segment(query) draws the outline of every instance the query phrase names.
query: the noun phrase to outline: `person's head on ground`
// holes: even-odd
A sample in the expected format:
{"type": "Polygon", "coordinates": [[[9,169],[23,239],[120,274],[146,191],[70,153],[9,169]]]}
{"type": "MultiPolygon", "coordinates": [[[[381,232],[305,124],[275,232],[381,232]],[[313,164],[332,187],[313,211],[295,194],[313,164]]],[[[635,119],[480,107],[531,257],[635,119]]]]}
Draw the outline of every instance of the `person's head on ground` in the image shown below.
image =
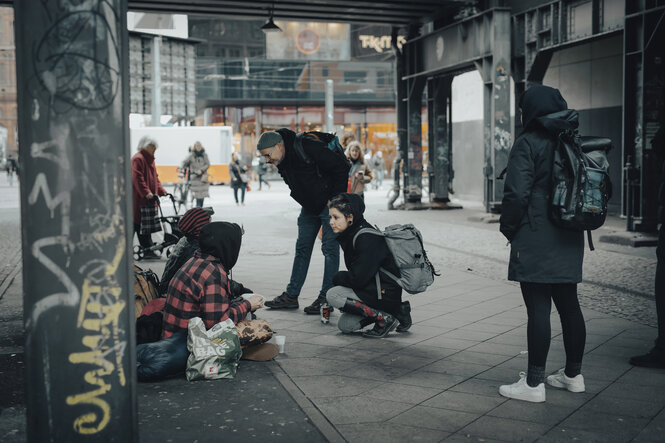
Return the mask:
{"type": "Polygon", "coordinates": [[[199,245],[202,252],[209,254],[219,259],[226,272],[230,271],[237,262],[242,240],[243,230],[238,224],[227,222],[212,222],[202,227],[200,231],[199,238],[199,245]]]}
{"type": "Polygon", "coordinates": [[[198,239],[200,232],[203,227],[211,222],[211,219],[209,213],[201,208],[197,207],[188,210],[178,222],[178,228],[185,236],[191,239],[198,239]]]}
{"type": "Polygon", "coordinates": [[[193,147],[193,151],[197,156],[203,155],[204,151],[204,149],[200,141],[196,141],[193,147]]]}
{"type": "Polygon", "coordinates": [[[156,140],[149,136],[143,136],[139,141],[137,151],[145,151],[154,156],[156,150],[158,146],[156,140]]]}
{"type": "Polygon", "coordinates": [[[523,127],[526,129],[539,117],[540,117],[569,109],[567,103],[562,96],[559,90],[554,88],[542,85],[533,85],[526,90],[522,95],[519,101],[519,105],[523,127]]]}
{"type": "Polygon", "coordinates": [[[343,193],[332,198],[329,204],[330,226],[334,233],[339,234],[347,230],[350,226],[361,223],[364,219],[365,204],[361,196],[357,194],[343,193]]]}
{"type": "Polygon", "coordinates": [[[272,131],[268,131],[261,134],[257,143],[257,149],[266,162],[278,166],[285,157],[285,145],[282,137],[278,132],[272,131]]]}
{"type": "Polygon", "coordinates": [[[356,141],[351,141],[348,146],[346,152],[347,157],[353,162],[363,162],[362,145],[356,141]]]}
{"type": "Polygon", "coordinates": [[[342,136],[340,142],[341,146],[345,149],[348,147],[349,143],[350,143],[355,140],[355,135],[349,132],[345,132],[342,136]]]}

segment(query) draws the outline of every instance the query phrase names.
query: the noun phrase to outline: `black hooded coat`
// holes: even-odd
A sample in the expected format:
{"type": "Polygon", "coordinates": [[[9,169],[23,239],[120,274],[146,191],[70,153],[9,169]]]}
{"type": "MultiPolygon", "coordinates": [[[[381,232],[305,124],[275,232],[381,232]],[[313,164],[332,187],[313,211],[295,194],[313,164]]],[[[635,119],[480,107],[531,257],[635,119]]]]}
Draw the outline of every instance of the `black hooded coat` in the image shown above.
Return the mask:
{"type": "Polygon", "coordinates": [[[352,225],[338,235],[337,239],[344,253],[345,264],[348,270],[337,272],[333,278],[333,285],[347,287],[353,289],[356,295],[365,303],[370,306],[393,314],[398,309],[401,302],[402,288],[393,280],[382,273],[379,274],[382,293],[382,301],[378,297],[375,276],[381,266],[399,277],[399,271],[384,238],[380,236],[368,233],[360,234],[357,238],[354,248],[353,238],[360,229],[367,228],[376,229],[364,219],[365,204],[361,196],[357,194],[344,194],[350,203],[354,217],[352,225]]]}
{"type": "Polygon", "coordinates": [[[557,89],[536,84],[525,91],[520,101],[524,130],[516,140],[509,155],[500,220],[500,230],[511,243],[508,279],[521,282],[550,283],[581,283],[584,248],[584,232],[561,229],[552,223],[549,218],[549,207],[553,153],[557,143],[557,136],[562,130],[578,128],[578,115],[576,111],[567,109],[567,104],[557,89]]]}
{"type": "Polygon", "coordinates": [[[303,149],[313,162],[309,164],[299,157],[293,147],[296,133],[286,128],[276,130],[283,138],[285,149],[285,157],[278,166],[278,171],[291,191],[291,197],[306,210],[318,215],[325,208],[327,203],[333,196],[345,192],[347,187],[349,166],[344,158],[330,150],[323,142],[307,137],[303,138],[303,149]]]}
{"type": "Polygon", "coordinates": [[[242,239],[242,228],[238,225],[234,223],[224,222],[213,222],[204,226],[201,230],[199,236],[199,242],[200,250],[217,258],[220,262],[227,273],[228,274],[238,260],[242,239]]]}

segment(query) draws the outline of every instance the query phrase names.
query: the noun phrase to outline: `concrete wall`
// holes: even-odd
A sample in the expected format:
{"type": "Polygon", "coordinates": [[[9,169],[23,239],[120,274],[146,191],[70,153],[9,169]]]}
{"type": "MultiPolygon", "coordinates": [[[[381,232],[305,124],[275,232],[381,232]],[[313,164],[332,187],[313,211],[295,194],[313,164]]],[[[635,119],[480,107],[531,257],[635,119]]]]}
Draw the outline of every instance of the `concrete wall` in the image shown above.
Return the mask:
{"type": "Polygon", "coordinates": [[[482,202],[484,185],[483,168],[484,164],[483,127],[483,83],[478,71],[472,71],[455,77],[452,84],[452,111],[453,131],[452,142],[454,175],[453,184],[454,193],[450,198],[466,201],[482,202]]]}
{"type": "Polygon", "coordinates": [[[621,203],[622,143],[622,90],[623,86],[622,35],[620,34],[590,43],[577,46],[559,51],[554,54],[542,84],[559,88],[570,108],[577,109],[580,115],[580,134],[586,135],[608,136],[613,142],[613,148],[609,155],[610,166],[610,174],[615,193],[610,201],[610,212],[619,212],[621,203]]]}
{"type": "MultiPolygon", "coordinates": [[[[623,72],[622,74],[622,36],[621,34],[559,51],[554,54],[542,84],[560,89],[570,108],[578,109],[580,116],[580,134],[604,136],[611,138],[614,146],[609,155],[611,167],[610,173],[614,188],[614,194],[610,202],[610,212],[620,211],[621,193],[622,153],[621,145],[623,72]]],[[[453,92],[453,139],[452,143],[454,176],[453,187],[455,193],[450,197],[461,200],[482,202],[484,178],[482,173],[483,163],[483,127],[482,123],[483,101],[483,84],[478,72],[474,71],[456,76],[452,84],[453,92]]]]}

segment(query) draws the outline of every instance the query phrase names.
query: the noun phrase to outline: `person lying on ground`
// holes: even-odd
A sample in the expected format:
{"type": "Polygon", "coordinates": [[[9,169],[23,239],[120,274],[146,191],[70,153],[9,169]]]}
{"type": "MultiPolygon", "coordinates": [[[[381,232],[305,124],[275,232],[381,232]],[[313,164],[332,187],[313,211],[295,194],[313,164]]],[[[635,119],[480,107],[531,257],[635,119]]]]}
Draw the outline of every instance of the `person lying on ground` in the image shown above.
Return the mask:
{"type": "Polygon", "coordinates": [[[167,338],[179,331],[186,331],[190,318],[201,317],[207,329],[214,325],[229,318],[236,324],[245,318],[248,312],[262,308],[262,297],[255,295],[249,296],[247,300],[243,298],[231,299],[229,288],[229,275],[238,258],[242,239],[242,228],[237,224],[225,222],[212,222],[202,228],[199,235],[200,250],[179,269],[169,283],[164,311],[162,338],[167,338]]]}
{"type": "Polygon", "coordinates": [[[357,331],[373,323],[375,327],[363,334],[368,337],[384,337],[399,324],[398,332],[404,332],[412,325],[409,302],[402,302],[402,288],[391,278],[379,271],[381,267],[394,275],[400,275],[391,253],[384,238],[370,233],[357,233],[362,229],[375,229],[363,216],[365,205],[360,195],[346,193],[333,197],[329,204],[330,224],[344,253],[344,260],[348,270],[337,272],[333,277],[333,286],[327,293],[327,300],[330,305],[341,310],[342,314],[338,322],[339,329],[345,333],[357,331]],[[379,295],[376,280],[377,272],[379,277],[380,291],[379,295]]]}
{"type": "MultiPolygon", "coordinates": [[[[199,244],[199,236],[201,229],[211,221],[209,213],[202,208],[196,207],[187,211],[178,222],[178,229],[183,233],[183,237],[179,241],[172,249],[164,269],[160,282],[159,291],[162,296],[166,296],[169,284],[176,272],[200,249],[199,244]]],[[[233,280],[230,280],[230,293],[232,298],[236,298],[244,294],[253,292],[252,290],[233,280]]]]}

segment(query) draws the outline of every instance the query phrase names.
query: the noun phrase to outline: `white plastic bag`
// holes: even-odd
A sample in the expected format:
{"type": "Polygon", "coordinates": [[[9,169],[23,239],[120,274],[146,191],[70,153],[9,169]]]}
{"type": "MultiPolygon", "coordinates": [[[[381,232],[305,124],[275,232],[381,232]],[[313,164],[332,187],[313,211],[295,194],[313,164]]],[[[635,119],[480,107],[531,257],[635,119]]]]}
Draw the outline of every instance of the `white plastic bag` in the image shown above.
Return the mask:
{"type": "Polygon", "coordinates": [[[187,347],[190,353],[187,363],[186,377],[188,381],[208,379],[235,378],[238,362],[241,358],[242,352],[235,325],[231,319],[215,324],[210,330],[206,331],[205,326],[201,318],[197,317],[189,320],[188,327],[187,347]]]}

